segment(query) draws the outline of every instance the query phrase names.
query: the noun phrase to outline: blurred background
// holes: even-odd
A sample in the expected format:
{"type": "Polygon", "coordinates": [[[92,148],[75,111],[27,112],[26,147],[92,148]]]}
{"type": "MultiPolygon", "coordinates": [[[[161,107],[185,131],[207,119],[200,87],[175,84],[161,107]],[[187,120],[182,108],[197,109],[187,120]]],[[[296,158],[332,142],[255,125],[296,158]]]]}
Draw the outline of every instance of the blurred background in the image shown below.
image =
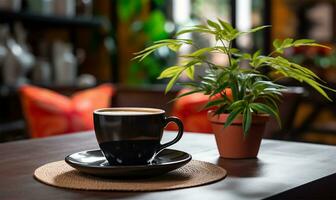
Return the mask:
{"type": "MultiPolygon", "coordinates": [[[[247,52],[252,52],[259,48],[265,53],[271,52],[272,40],[276,39],[295,38],[309,38],[335,49],[336,41],[336,2],[331,0],[143,0],[0,0],[0,142],[70,133],[76,131],[92,129],[90,114],[97,107],[120,106],[143,106],[164,108],[170,114],[175,114],[184,119],[188,131],[209,133],[208,127],[195,127],[202,116],[197,116],[197,108],[188,106],[191,102],[168,103],[179,91],[179,86],[167,95],[163,94],[165,81],[156,78],[164,68],[177,62],[177,56],[167,49],[163,48],[140,63],[131,60],[135,53],[143,49],[157,40],[170,38],[183,27],[203,23],[208,19],[216,20],[220,18],[233,24],[238,29],[243,31],[259,25],[272,25],[271,29],[239,38],[234,45],[247,52]]],[[[268,125],[265,137],[276,139],[332,144],[336,144],[336,95],[330,94],[334,102],[324,100],[309,88],[299,83],[288,80],[282,80],[282,84],[288,85],[291,89],[285,94],[281,105],[282,129],[272,121],[268,125]]],[[[336,51],[317,48],[293,48],[286,51],[287,57],[311,69],[324,79],[330,87],[336,88],[336,51]]],[[[200,35],[187,35],[187,37],[197,40],[200,46],[210,45],[214,40],[200,35]]],[[[215,54],[212,58],[216,62],[225,62],[225,58],[215,54]]],[[[195,97],[192,101],[202,101],[200,97],[195,97]]]]}

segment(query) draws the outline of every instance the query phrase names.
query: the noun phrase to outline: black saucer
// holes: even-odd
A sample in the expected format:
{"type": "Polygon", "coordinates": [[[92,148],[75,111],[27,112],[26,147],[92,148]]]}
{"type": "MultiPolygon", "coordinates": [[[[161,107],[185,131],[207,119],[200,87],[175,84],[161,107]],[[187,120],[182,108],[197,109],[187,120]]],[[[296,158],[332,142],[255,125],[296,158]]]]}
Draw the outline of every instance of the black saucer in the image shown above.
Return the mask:
{"type": "Polygon", "coordinates": [[[151,164],[145,165],[136,165],[112,166],[108,163],[101,150],[92,150],[84,151],[68,155],[65,159],[66,163],[75,168],[81,172],[97,176],[106,177],[137,178],[155,176],[160,175],[181,167],[186,164],[192,159],[191,155],[185,152],[176,150],[168,149],[164,149],[154,158],[151,164]]]}

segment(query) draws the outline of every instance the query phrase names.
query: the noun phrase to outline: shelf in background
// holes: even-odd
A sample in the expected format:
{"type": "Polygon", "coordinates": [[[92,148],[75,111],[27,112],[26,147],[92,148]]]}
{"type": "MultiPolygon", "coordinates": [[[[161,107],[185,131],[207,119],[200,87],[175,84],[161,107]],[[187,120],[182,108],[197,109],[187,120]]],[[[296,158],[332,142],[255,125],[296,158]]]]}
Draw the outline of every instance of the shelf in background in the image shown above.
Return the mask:
{"type": "Polygon", "coordinates": [[[67,17],[51,15],[42,15],[24,11],[22,12],[4,10],[0,10],[0,23],[7,23],[17,21],[21,21],[24,25],[31,26],[43,26],[43,28],[49,27],[54,28],[60,27],[67,28],[92,28],[97,29],[106,27],[104,20],[96,17],[89,18],[85,17],[67,17]]]}

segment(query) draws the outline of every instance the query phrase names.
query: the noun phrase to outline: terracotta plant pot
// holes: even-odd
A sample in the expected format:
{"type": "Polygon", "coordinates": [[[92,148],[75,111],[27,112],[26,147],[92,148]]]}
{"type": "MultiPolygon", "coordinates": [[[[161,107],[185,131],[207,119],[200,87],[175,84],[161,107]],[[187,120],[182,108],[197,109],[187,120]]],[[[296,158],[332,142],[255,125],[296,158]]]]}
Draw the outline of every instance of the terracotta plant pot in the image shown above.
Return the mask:
{"type": "Polygon", "coordinates": [[[212,111],[208,111],[208,118],[211,123],[212,129],[215,135],[217,145],[220,156],[224,158],[256,158],[258,153],[263,133],[264,133],[266,122],[271,118],[267,115],[254,115],[252,119],[252,123],[248,135],[244,137],[242,125],[242,116],[237,117],[230,126],[225,128],[224,125],[229,114],[214,115],[212,111]]]}

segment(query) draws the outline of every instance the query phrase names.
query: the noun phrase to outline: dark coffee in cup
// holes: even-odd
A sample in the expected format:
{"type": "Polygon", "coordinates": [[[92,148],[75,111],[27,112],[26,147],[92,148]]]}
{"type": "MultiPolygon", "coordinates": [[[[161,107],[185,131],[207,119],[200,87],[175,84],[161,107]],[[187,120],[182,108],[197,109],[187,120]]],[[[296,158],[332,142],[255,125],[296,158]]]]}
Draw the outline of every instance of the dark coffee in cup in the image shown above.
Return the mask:
{"type": "Polygon", "coordinates": [[[94,126],[97,140],[101,149],[109,163],[112,165],[132,165],[149,164],[155,155],[165,148],[175,143],[181,139],[183,132],[183,124],[177,117],[165,117],[165,111],[160,109],[150,108],[138,108],[127,107],[123,108],[105,108],[94,111],[94,126]],[[173,122],[177,124],[179,128],[179,130],[176,138],[168,143],[162,144],[160,142],[162,138],[164,128],[169,122],[173,122]]]}

